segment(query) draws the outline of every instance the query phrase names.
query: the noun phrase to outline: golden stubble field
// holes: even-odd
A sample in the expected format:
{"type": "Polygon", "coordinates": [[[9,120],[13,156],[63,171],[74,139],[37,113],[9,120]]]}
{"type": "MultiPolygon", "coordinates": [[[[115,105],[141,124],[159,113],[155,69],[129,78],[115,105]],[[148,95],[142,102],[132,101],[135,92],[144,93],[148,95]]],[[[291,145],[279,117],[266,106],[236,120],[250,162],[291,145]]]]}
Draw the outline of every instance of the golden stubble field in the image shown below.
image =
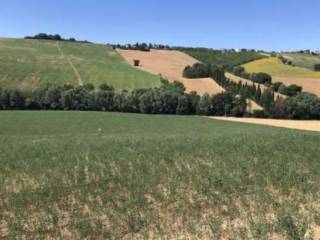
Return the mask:
{"type": "Polygon", "coordinates": [[[191,57],[184,53],[178,51],[164,50],[151,50],[150,52],[146,52],[135,50],[127,50],[117,49],[117,52],[124,57],[124,58],[129,64],[133,65],[133,60],[137,59],[141,61],[141,65],[139,68],[143,70],[151,73],[157,75],[161,75],[169,80],[173,81],[176,80],[181,82],[185,85],[187,92],[195,91],[201,95],[205,93],[214,94],[220,93],[225,90],[216,83],[216,82],[209,78],[193,79],[187,79],[182,77],[183,70],[186,66],[191,65],[198,62],[197,60],[191,57]]]}

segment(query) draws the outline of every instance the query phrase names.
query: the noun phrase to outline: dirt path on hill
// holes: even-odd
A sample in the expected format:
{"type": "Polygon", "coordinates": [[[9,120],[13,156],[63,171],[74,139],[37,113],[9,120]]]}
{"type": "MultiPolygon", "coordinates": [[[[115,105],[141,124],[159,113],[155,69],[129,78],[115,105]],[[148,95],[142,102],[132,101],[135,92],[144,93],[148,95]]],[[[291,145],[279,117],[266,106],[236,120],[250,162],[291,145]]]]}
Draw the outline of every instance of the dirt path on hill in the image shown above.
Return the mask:
{"type": "Polygon", "coordinates": [[[79,86],[83,86],[84,84],[84,83],[78,70],[74,65],[71,60],[67,55],[66,56],[64,52],[61,48],[59,42],[56,42],[56,46],[61,55],[62,56],[66,59],[69,65],[72,69],[77,79],[79,86]]]}
{"type": "Polygon", "coordinates": [[[246,123],[254,124],[271,126],[284,128],[295,129],[311,131],[315,131],[320,132],[320,121],[304,120],[286,120],[266,119],[246,118],[223,117],[222,117],[209,117],[213,119],[228,121],[246,123]]]}
{"type": "Polygon", "coordinates": [[[146,52],[134,50],[127,50],[117,49],[117,52],[131,65],[133,65],[133,60],[135,59],[140,60],[141,64],[140,69],[153,74],[157,75],[161,75],[171,81],[177,80],[181,82],[185,85],[187,92],[195,91],[202,96],[204,93],[215,94],[220,93],[225,90],[220,86],[211,78],[191,79],[183,78],[182,75],[183,71],[186,66],[191,65],[198,62],[197,60],[184,53],[178,51],[164,50],[151,50],[150,52],[146,52]]]}

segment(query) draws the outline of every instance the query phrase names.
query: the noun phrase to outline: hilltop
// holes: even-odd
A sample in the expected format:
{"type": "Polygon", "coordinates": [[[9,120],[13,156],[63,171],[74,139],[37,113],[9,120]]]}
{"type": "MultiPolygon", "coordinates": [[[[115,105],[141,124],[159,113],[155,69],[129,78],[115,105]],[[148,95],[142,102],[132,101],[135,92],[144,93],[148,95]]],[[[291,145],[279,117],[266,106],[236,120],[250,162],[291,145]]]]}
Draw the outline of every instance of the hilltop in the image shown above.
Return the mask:
{"type": "Polygon", "coordinates": [[[0,87],[9,87],[18,88],[22,90],[30,90],[38,86],[54,84],[61,85],[67,84],[80,85],[91,83],[97,86],[103,83],[109,84],[119,90],[125,89],[146,88],[160,85],[159,77],[134,68],[127,64],[121,56],[109,46],[105,45],[72,42],[45,40],[15,39],[0,39],[0,87]]]}

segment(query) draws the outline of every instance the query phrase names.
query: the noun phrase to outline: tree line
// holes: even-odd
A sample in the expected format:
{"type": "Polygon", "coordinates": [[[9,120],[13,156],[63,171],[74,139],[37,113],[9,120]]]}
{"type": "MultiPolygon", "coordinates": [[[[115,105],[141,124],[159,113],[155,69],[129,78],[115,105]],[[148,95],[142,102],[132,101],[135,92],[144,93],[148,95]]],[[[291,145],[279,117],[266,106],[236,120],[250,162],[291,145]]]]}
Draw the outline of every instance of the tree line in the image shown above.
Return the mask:
{"type": "MultiPolygon", "coordinates": [[[[115,91],[115,89],[105,84],[100,85],[97,89],[92,85],[88,84],[84,86],[70,86],[72,85],[40,87],[34,89],[29,93],[25,93],[17,89],[8,89],[4,88],[0,89],[0,110],[62,110],[71,111],[75,110],[80,111],[109,111],[133,113],[158,114],[199,115],[230,116],[235,116],[239,117],[243,116],[266,117],[290,119],[320,119],[320,98],[314,95],[307,93],[302,93],[285,99],[279,98],[275,100],[273,91],[269,89],[261,93],[261,89],[255,90],[253,86],[248,86],[238,83],[234,83],[227,79],[217,78],[225,86],[226,92],[214,95],[205,94],[200,97],[196,92],[186,93],[183,84],[176,82],[171,83],[163,79],[161,86],[157,88],[145,89],[139,89],[131,91],[115,91]],[[246,98],[255,98],[260,99],[259,103],[264,107],[264,111],[257,111],[252,114],[246,112],[246,98]]],[[[214,72],[221,76],[219,72],[214,72]]]]}
{"type": "Polygon", "coordinates": [[[246,72],[244,67],[239,66],[231,69],[231,72],[235,75],[252,81],[259,84],[262,84],[269,88],[272,88],[272,90],[286,96],[294,96],[299,94],[303,91],[303,87],[295,84],[292,84],[288,86],[280,82],[273,82],[272,80],[272,76],[269,74],[261,72],[257,73],[253,73],[251,74],[246,72]]]}
{"type": "Polygon", "coordinates": [[[69,38],[64,38],[62,37],[58,34],[52,34],[40,33],[33,36],[26,36],[25,39],[29,39],[44,40],[64,41],[74,42],[83,43],[92,43],[86,40],[82,41],[81,41],[74,38],[73,37],[69,38]]]}
{"type": "Polygon", "coordinates": [[[34,89],[29,93],[24,93],[16,89],[0,89],[0,110],[63,110],[70,111],[74,110],[85,111],[109,111],[135,113],[156,114],[168,114],[191,115],[199,114],[212,115],[234,115],[241,116],[245,114],[245,102],[239,100],[236,96],[231,93],[225,93],[211,96],[207,95],[200,97],[196,92],[186,93],[185,88],[182,83],[176,82],[171,83],[163,79],[160,87],[147,89],[139,89],[131,91],[116,91],[113,87],[103,84],[96,89],[93,85],[89,84],[82,86],[70,86],[72,85],[40,87],[34,89]]]}
{"type": "Polygon", "coordinates": [[[237,66],[256,60],[261,59],[266,57],[258,52],[250,50],[241,50],[241,52],[238,52],[230,50],[219,50],[204,48],[195,48],[177,47],[173,47],[174,51],[175,50],[181,51],[189,55],[205,64],[210,64],[224,68],[237,66]]]}
{"type": "Polygon", "coordinates": [[[155,44],[149,43],[150,44],[144,43],[136,43],[134,44],[112,44],[110,45],[114,48],[113,49],[119,48],[117,49],[132,50],[136,50],[148,52],[152,49],[161,50],[165,50],[170,49],[172,48],[168,45],[159,44],[155,44]]]}

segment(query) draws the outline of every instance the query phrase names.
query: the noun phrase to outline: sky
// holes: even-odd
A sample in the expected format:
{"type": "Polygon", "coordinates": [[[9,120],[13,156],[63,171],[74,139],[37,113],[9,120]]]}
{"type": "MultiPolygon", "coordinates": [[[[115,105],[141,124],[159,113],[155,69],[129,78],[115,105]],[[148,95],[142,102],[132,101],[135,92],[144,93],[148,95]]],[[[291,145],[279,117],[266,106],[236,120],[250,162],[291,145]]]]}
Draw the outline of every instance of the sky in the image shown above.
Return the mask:
{"type": "Polygon", "coordinates": [[[168,44],[174,46],[208,47],[217,49],[224,48],[250,48],[269,51],[310,49],[315,50],[320,49],[320,0],[314,0],[192,0],[87,0],[1,0],[0,17],[0,37],[23,37],[27,35],[34,35],[41,32],[53,34],[58,33],[65,37],[73,37],[98,43],[125,43],[146,42],[168,44]]]}

